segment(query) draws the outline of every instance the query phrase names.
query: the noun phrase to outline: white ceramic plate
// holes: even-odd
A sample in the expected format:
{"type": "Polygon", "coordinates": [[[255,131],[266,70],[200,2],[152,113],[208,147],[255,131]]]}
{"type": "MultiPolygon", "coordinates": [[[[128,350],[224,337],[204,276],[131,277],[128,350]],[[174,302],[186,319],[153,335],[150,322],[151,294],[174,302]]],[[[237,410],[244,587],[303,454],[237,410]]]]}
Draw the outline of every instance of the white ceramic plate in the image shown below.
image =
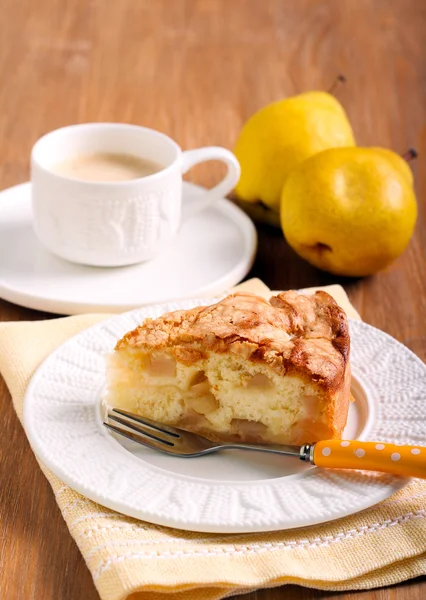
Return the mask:
{"type": "MultiPolygon", "coordinates": [[[[249,271],[255,256],[257,241],[254,225],[244,212],[226,199],[220,199],[211,207],[200,213],[184,225],[170,246],[152,261],[126,267],[112,268],[96,268],[73,264],[58,258],[45,249],[38,241],[33,231],[31,220],[31,184],[23,184],[8,189],[0,193],[0,297],[16,304],[35,309],[62,314],[74,314],[90,312],[121,312],[144,305],[167,301],[178,298],[205,297],[221,294],[240,281],[249,271]]],[[[184,183],[184,203],[197,202],[197,197],[204,189],[189,183],[184,183]]]]}
{"type": "MultiPolygon", "coordinates": [[[[62,480],[77,491],[100,504],[124,514],[157,524],[195,531],[224,533],[265,531],[305,526],[342,517],[370,506],[388,497],[406,484],[408,480],[383,474],[354,471],[328,471],[305,465],[296,459],[249,452],[228,451],[193,459],[170,457],[141,447],[122,438],[116,439],[102,426],[101,403],[105,381],[104,355],[112,350],[117,339],[148,317],[156,317],[166,311],[203,305],[202,300],[188,300],[140,309],[114,317],[82,332],[57,349],[40,367],[31,381],[24,403],[24,425],[32,447],[40,460],[62,480]]],[[[426,366],[406,348],[384,333],[364,323],[351,320],[353,391],[356,401],[351,407],[345,437],[426,445],[426,366]]]]}

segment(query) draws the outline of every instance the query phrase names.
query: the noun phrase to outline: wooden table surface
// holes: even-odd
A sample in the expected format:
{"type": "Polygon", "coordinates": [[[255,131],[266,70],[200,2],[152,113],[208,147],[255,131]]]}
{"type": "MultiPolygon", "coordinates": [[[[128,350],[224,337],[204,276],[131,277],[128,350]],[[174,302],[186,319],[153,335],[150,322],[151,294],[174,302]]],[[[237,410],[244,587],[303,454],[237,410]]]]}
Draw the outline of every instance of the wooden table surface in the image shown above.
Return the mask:
{"type": "MultiPolygon", "coordinates": [[[[421,155],[414,167],[419,204],[419,219],[414,238],[404,255],[388,270],[368,279],[340,281],[307,265],[287,247],[280,232],[265,226],[259,227],[260,246],[252,274],[263,278],[270,287],[283,289],[341,281],[364,320],[392,334],[425,360],[426,354],[426,212],[426,3],[422,0],[158,0],[2,0],[0,24],[0,188],[27,181],[29,149],[39,136],[59,126],[86,121],[116,121],[137,123],[162,130],[176,139],[185,149],[210,144],[232,148],[243,122],[258,108],[273,100],[307,90],[328,88],[338,72],[346,74],[349,83],[339,93],[361,145],[382,145],[401,152],[414,145],[421,155]]],[[[11,405],[9,394],[2,380],[0,384],[0,410],[2,414],[0,508],[0,599],[5,600],[95,600],[98,596],[90,575],[56,505],[51,490],[38,467],[11,405]]],[[[418,580],[388,589],[336,595],[341,599],[412,600],[426,598],[426,581],[418,580]]],[[[246,600],[335,598],[334,593],[322,593],[293,586],[240,596],[246,600]]],[[[0,320],[31,320],[47,317],[43,314],[0,301],[0,320]]],[[[209,186],[221,172],[210,165],[193,172],[194,179],[209,186]]]]}

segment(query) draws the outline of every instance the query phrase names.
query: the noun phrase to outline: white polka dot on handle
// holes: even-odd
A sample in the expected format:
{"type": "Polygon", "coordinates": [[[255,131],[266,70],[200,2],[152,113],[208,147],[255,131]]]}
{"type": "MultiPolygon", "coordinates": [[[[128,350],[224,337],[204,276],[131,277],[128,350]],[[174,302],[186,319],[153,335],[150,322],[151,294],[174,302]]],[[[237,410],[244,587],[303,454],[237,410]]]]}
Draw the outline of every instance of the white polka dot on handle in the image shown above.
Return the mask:
{"type": "Polygon", "coordinates": [[[322,449],[322,455],[327,457],[328,456],[331,454],[331,449],[328,447],[326,447],[322,449]]]}
{"type": "Polygon", "coordinates": [[[348,441],[342,441],[340,444],[341,447],[348,447],[350,444],[350,442],[348,441]]]}
{"type": "Polygon", "coordinates": [[[420,454],[420,449],[416,448],[412,448],[414,449],[411,449],[411,454],[416,455],[420,454]]]}
{"type": "Polygon", "coordinates": [[[396,461],[400,460],[401,457],[399,453],[394,453],[391,455],[391,459],[392,461],[396,461]]]}
{"type": "Polygon", "coordinates": [[[376,444],[375,448],[378,450],[383,450],[385,447],[385,445],[383,444],[376,444]]]}
{"type": "Polygon", "coordinates": [[[364,450],[360,448],[355,451],[356,456],[360,458],[364,457],[365,453],[365,450],[364,450]]]}

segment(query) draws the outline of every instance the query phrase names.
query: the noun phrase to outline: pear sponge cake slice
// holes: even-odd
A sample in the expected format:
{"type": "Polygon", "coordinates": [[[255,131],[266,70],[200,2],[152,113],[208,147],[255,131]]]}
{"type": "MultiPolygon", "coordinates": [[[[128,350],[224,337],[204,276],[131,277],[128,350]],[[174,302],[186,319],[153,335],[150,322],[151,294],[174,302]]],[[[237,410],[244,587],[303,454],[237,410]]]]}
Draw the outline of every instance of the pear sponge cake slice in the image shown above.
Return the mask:
{"type": "Polygon", "coordinates": [[[268,300],[249,293],[235,293],[213,305],[168,313],[154,320],[149,319],[123,337],[108,360],[107,373],[108,389],[107,404],[204,435],[213,440],[258,443],[300,444],[341,437],[347,419],[350,396],[349,335],[346,315],[329,294],[320,291],[311,296],[288,290],[268,300]]]}

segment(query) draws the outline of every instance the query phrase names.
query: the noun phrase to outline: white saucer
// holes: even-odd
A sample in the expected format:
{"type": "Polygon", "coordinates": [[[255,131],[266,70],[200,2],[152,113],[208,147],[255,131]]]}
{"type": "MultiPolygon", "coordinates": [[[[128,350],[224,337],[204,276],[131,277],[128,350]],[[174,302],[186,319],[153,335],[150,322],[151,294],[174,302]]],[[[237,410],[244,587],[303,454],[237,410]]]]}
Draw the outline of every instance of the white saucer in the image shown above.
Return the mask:
{"type": "MultiPolygon", "coordinates": [[[[16,304],[34,309],[62,314],[76,314],[88,312],[120,312],[144,305],[191,297],[206,297],[221,294],[244,278],[253,263],[257,245],[256,231],[252,222],[242,211],[226,199],[220,199],[211,207],[196,216],[184,225],[171,245],[152,261],[127,267],[111,268],[98,268],[76,265],[58,258],[45,249],[38,241],[32,229],[31,200],[31,183],[25,183],[0,192],[0,297],[16,304]]],[[[197,202],[197,195],[206,190],[198,186],[184,182],[184,202],[197,202]]]]}
{"type": "MultiPolygon", "coordinates": [[[[38,369],[28,387],[24,403],[24,426],[32,447],[42,463],[66,484],[93,501],[129,516],[160,525],[211,533],[237,533],[286,529],[311,525],[347,516],[384,500],[407,484],[408,479],[366,471],[316,469],[295,459],[249,452],[226,451],[194,459],[185,459],[161,454],[109,434],[102,424],[101,403],[105,390],[105,356],[112,351],[118,339],[148,317],[154,318],[170,310],[187,309],[199,305],[203,300],[185,300],[140,309],[112,317],[79,333],[53,352],[38,369]]],[[[406,348],[384,333],[362,322],[350,321],[351,341],[352,393],[356,401],[351,406],[344,438],[394,442],[398,444],[425,445],[426,403],[426,366],[406,348]]]]}

